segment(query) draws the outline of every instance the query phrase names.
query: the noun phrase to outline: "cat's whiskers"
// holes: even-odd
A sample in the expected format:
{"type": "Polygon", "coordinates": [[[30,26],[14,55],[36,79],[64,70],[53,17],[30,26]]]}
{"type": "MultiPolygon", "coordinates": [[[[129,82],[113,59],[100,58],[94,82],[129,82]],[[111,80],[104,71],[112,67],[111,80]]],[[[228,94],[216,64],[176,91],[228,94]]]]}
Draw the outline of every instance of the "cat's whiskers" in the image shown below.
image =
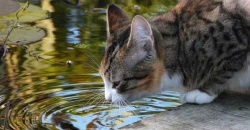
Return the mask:
{"type": "Polygon", "coordinates": [[[115,99],[112,103],[111,101],[110,108],[115,114],[117,114],[116,107],[117,109],[116,102],[117,99],[115,99]]]}
{"type": "Polygon", "coordinates": [[[106,101],[103,94],[101,94],[99,99],[101,99],[94,105],[97,106],[101,104],[102,107],[105,102],[106,101]]]}
{"type": "Polygon", "coordinates": [[[116,108],[118,108],[116,112],[118,114],[120,114],[121,113],[123,108],[125,108],[125,110],[129,109],[129,112],[130,110],[133,114],[137,115],[130,107],[126,101],[127,100],[121,97],[115,96],[117,97],[114,97],[115,100],[113,102],[113,106],[116,108]]]}
{"type": "Polygon", "coordinates": [[[122,98],[117,96],[117,94],[113,99],[115,100],[112,102],[112,106],[114,106],[114,108],[118,108],[118,113],[119,113],[121,106],[120,101],[121,103],[122,98]]]}
{"type": "Polygon", "coordinates": [[[90,58],[90,59],[94,64],[96,67],[100,68],[100,66],[97,59],[96,60],[94,56],[90,56],[92,55],[88,53],[90,52],[84,51],[83,52],[86,56],[90,58]]]}
{"type": "Polygon", "coordinates": [[[97,96],[92,100],[93,101],[88,104],[91,105],[92,105],[96,102],[98,102],[103,99],[102,96],[102,94],[97,94],[97,96]]]}
{"type": "Polygon", "coordinates": [[[125,103],[124,104],[124,100],[120,100],[120,104],[122,109],[126,108],[124,109],[127,110],[127,107],[125,103]]]}
{"type": "Polygon", "coordinates": [[[130,104],[125,98],[123,101],[127,109],[128,108],[133,114],[133,115],[137,116],[138,114],[131,108],[129,104],[130,104]]]}
{"type": "Polygon", "coordinates": [[[125,99],[122,101],[124,105],[126,110],[130,111],[134,114],[132,115],[137,115],[137,114],[132,108],[131,106],[130,108],[130,103],[125,99]]]}
{"type": "Polygon", "coordinates": [[[112,100],[112,106],[115,106],[118,99],[117,96],[116,96],[112,97],[113,102],[112,100]],[[114,99],[114,100],[113,101],[113,99],[114,99]]]}
{"type": "Polygon", "coordinates": [[[121,107],[120,100],[117,101],[118,109],[118,113],[120,113],[121,109],[121,107]]]}
{"type": "Polygon", "coordinates": [[[101,106],[105,106],[109,107],[110,104],[107,102],[105,98],[104,98],[101,104],[101,106]]]}
{"type": "Polygon", "coordinates": [[[89,94],[86,96],[84,96],[85,99],[96,95],[96,93],[91,93],[93,94],[89,94]]]}
{"type": "Polygon", "coordinates": [[[86,96],[83,97],[84,99],[85,100],[89,98],[90,98],[88,101],[92,99],[92,98],[96,96],[96,93],[91,93],[93,94],[90,94],[86,96]]]}
{"type": "Polygon", "coordinates": [[[123,100],[121,98],[119,101],[119,108],[120,112],[118,112],[122,114],[124,108],[126,108],[124,105],[123,100]]]}
{"type": "Polygon", "coordinates": [[[90,103],[94,103],[92,102],[95,101],[100,98],[100,97],[102,94],[103,93],[98,93],[96,94],[95,92],[93,95],[92,93],[89,97],[88,95],[87,98],[90,97],[92,97],[86,102],[84,107],[91,105],[93,105],[89,103],[91,102],[89,101],[93,101],[90,103]],[[96,98],[98,99],[95,99],[96,98]]]}
{"type": "Polygon", "coordinates": [[[95,66],[86,65],[83,67],[87,67],[88,68],[93,69],[93,70],[98,72],[99,70],[100,69],[95,66]]]}

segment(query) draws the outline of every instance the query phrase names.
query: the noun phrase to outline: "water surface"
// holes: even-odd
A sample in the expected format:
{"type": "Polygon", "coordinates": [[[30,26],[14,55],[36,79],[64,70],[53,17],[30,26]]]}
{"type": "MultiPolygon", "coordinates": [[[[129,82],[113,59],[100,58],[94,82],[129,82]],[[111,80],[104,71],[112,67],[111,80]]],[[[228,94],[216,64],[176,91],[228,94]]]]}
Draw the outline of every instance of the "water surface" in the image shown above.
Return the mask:
{"type": "Polygon", "coordinates": [[[123,0],[119,1],[113,0],[94,0],[90,2],[82,0],[78,6],[72,6],[58,0],[51,1],[47,0],[40,1],[35,0],[31,3],[51,12],[51,18],[30,24],[40,27],[46,30],[47,36],[40,41],[29,45],[29,51],[33,54],[44,58],[37,61],[35,57],[30,56],[28,51],[17,46],[9,46],[10,53],[5,56],[5,62],[0,65],[0,110],[1,114],[0,125],[0,129],[13,129],[17,130],[30,129],[48,129],[52,130],[63,129],[72,129],[72,130],[93,128],[100,129],[116,129],[127,125],[151,116],[154,114],[168,110],[179,105],[178,100],[179,93],[167,92],[153,97],[147,98],[134,102],[130,107],[118,108],[113,107],[109,104],[104,102],[103,94],[104,90],[102,80],[98,73],[99,65],[104,51],[106,36],[105,8],[111,3],[115,3],[122,7],[131,16],[138,14],[142,15],[147,18],[151,18],[156,15],[161,14],[170,9],[176,2],[175,0],[133,0],[127,1],[123,0]],[[64,64],[70,59],[73,63],[70,67],[64,64]]]}

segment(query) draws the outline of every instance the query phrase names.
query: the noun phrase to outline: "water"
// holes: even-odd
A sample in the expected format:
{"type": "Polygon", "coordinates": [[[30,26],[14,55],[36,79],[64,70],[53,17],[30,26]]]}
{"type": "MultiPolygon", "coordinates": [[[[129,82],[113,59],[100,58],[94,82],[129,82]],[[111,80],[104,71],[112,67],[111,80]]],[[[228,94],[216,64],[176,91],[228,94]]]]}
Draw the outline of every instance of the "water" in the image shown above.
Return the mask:
{"type": "Polygon", "coordinates": [[[147,18],[151,17],[164,12],[173,6],[177,2],[174,0],[144,0],[146,1],[134,0],[128,2],[124,0],[119,1],[109,0],[100,1],[96,0],[91,2],[81,1],[81,5],[78,7],[71,6],[59,1],[42,0],[31,1],[34,4],[42,7],[42,8],[51,12],[51,18],[32,23],[32,25],[40,27],[46,30],[47,36],[37,43],[30,44],[28,50],[34,54],[43,58],[38,61],[35,57],[30,56],[26,50],[16,46],[9,46],[10,53],[6,55],[4,63],[0,65],[0,110],[1,114],[0,123],[0,129],[12,129],[16,130],[29,129],[48,129],[52,130],[65,129],[77,130],[91,128],[102,129],[116,129],[133,123],[151,116],[154,114],[168,110],[179,105],[178,100],[179,93],[167,92],[153,97],[147,98],[134,102],[130,107],[120,108],[111,107],[109,103],[104,103],[103,92],[103,83],[98,73],[99,64],[103,55],[106,37],[105,7],[110,3],[116,3],[124,8],[127,13],[131,16],[141,14],[147,18]],[[69,68],[64,62],[70,60],[74,63],[69,68]]]}

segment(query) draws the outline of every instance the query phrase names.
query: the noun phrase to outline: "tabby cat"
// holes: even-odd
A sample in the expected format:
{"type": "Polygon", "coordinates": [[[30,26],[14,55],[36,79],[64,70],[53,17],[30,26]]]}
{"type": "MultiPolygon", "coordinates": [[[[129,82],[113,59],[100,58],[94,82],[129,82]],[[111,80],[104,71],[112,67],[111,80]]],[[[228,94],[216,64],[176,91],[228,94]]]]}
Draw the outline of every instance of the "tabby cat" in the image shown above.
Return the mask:
{"type": "Polygon", "coordinates": [[[126,100],[131,101],[167,90],[172,90],[181,92],[180,99],[182,103],[190,103],[203,104],[212,102],[220,93],[227,90],[242,91],[250,90],[250,57],[249,53],[250,37],[250,0],[182,0],[170,11],[164,14],[148,20],[137,14],[131,21],[127,14],[120,8],[113,4],[108,7],[107,12],[107,43],[104,56],[101,64],[100,73],[105,85],[105,96],[106,100],[116,103],[126,100]]]}

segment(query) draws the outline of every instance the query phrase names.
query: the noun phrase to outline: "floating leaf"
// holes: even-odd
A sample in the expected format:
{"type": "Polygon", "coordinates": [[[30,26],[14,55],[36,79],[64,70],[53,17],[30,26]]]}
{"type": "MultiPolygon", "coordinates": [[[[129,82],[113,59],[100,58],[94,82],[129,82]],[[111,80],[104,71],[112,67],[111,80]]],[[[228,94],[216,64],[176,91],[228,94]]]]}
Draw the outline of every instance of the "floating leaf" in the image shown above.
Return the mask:
{"type": "MultiPolygon", "coordinates": [[[[7,43],[10,44],[23,44],[35,42],[41,40],[44,36],[45,38],[46,34],[44,30],[40,28],[36,27],[26,26],[20,26],[22,27],[15,28],[11,33],[8,39],[7,43]]],[[[5,39],[7,35],[8,30],[6,30],[1,32],[0,33],[0,44],[2,44],[5,39]]],[[[0,29],[1,31],[1,27],[0,29]]]]}
{"type": "Polygon", "coordinates": [[[9,0],[0,0],[0,16],[16,12],[20,7],[20,4],[17,2],[9,0]]]}
{"type": "MultiPolygon", "coordinates": [[[[33,22],[39,20],[48,18],[49,14],[48,11],[42,10],[42,8],[30,4],[28,8],[23,11],[19,16],[18,22],[33,22]]],[[[16,20],[16,13],[11,13],[13,14],[3,15],[5,16],[0,16],[0,20],[16,20]]],[[[23,6],[26,4],[21,3],[21,6],[23,6]]]]}
{"type": "Polygon", "coordinates": [[[12,25],[13,27],[14,22],[12,21],[0,21],[0,36],[1,36],[3,32],[7,31],[12,25]]]}

